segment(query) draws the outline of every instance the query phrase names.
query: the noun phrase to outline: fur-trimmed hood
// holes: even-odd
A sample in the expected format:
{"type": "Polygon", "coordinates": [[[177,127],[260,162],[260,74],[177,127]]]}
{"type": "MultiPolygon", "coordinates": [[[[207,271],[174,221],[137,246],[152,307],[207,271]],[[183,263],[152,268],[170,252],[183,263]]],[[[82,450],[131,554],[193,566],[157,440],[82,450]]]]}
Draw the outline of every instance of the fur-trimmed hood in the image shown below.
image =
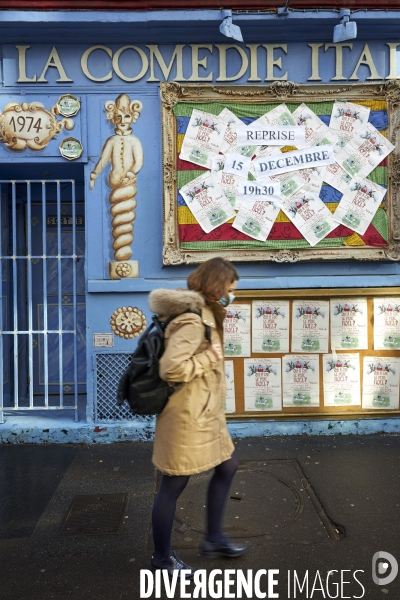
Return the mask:
{"type": "Polygon", "coordinates": [[[158,289],[152,291],[149,295],[149,304],[150,310],[156,314],[166,317],[174,315],[179,315],[188,310],[199,311],[205,306],[205,301],[201,294],[195,291],[183,289],[172,290],[168,289],[158,289]]]}

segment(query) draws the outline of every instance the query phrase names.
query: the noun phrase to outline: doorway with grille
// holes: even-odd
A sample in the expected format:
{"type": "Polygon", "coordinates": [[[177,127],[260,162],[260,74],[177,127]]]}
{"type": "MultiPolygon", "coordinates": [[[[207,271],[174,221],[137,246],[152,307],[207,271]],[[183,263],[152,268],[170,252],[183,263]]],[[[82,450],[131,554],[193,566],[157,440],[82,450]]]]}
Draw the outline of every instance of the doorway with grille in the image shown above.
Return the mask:
{"type": "Polygon", "coordinates": [[[84,261],[85,257],[85,223],[83,185],[79,179],[55,178],[37,179],[0,179],[1,207],[1,250],[0,273],[2,284],[2,309],[0,313],[0,359],[3,363],[0,406],[4,408],[3,414],[9,411],[71,411],[77,421],[80,407],[83,411],[86,398],[86,317],[84,261]]]}

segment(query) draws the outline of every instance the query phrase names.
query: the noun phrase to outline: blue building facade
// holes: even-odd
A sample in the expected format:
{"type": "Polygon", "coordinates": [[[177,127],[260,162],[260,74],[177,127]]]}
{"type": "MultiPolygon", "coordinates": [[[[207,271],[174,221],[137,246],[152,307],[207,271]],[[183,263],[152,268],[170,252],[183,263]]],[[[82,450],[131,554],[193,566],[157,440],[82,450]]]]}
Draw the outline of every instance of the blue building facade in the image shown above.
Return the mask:
{"type": "MultiPolygon", "coordinates": [[[[19,441],[32,441],[31,433],[21,437],[22,429],[30,430],[33,419],[37,430],[56,429],[83,426],[90,430],[119,432],[126,427],[152,428],[149,420],[134,420],[127,410],[117,409],[114,400],[115,386],[140,334],[152,318],[146,302],[151,289],[183,287],[196,259],[183,257],[185,248],[176,260],[166,249],[166,206],[163,198],[169,175],[163,145],[162,101],[166,82],[195,86],[240,87],[288,86],[288,82],[315,87],[334,84],[347,88],[364,83],[395,87],[400,75],[400,41],[397,36],[398,11],[358,11],[351,16],[358,24],[358,38],[333,45],[332,28],[339,22],[337,10],[290,11],[286,18],[272,12],[237,13],[232,20],[242,29],[244,44],[227,38],[218,31],[223,14],[218,10],[140,12],[55,11],[51,12],[3,11],[0,15],[2,48],[0,102],[2,130],[0,144],[2,251],[2,295],[3,425],[3,439],[10,441],[12,428],[19,441]]],[[[400,282],[399,254],[383,251],[378,261],[376,253],[353,259],[347,254],[332,260],[294,260],[290,252],[277,258],[237,261],[243,298],[284,297],[296,298],[297,290],[309,290],[312,296],[328,298],[347,289],[356,297],[368,288],[393,297],[400,282]]],[[[275,430],[264,413],[255,423],[241,409],[231,425],[246,433],[299,432],[304,427],[316,428],[317,414],[274,416],[275,430]]],[[[378,419],[369,413],[371,431],[377,428],[397,429],[397,410],[378,419]]],[[[363,415],[361,409],[348,414],[342,431],[353,428],[363,415]]],[[[384,119],[378,129],[387,130],[387,114],[376,108],[376,121],[384,119]]],[[[330,411],[320,427],[321,433],[335,417],[330,411]]],[[[274,101],[294,102],[293,97],[275,96],[274,101]]]]}

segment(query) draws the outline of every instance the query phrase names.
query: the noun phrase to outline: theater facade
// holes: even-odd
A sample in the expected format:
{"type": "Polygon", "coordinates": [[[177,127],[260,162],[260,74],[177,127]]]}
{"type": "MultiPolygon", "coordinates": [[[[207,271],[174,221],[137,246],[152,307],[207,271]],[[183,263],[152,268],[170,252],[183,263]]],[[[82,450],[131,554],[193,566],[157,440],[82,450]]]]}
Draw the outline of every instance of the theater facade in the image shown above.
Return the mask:
{"type": "Polygon", "coordinates": [[[151,432],[152,419],[135,417],[115,402],[116,387],[142,332],[152,321],[146,298],[152,289],[183,287],[193,267],[217,255],[233,261],[241,277],[234,303],[227,310],[224,346],[228,395],[225,407],[231,431],[266,432],[396,431],[399,427],[400,345],[400,39],[397,33],[400,13],[395,6],[353,2],[350,19],[357,24],[357,37],[333,43],[333,30],[340,22],[339,8],[294,1],[286,10],[232,2],[222,10],[211,1],[202,9],[184,3],[128,2],[111,3],[21,2],[0,2],[1,60],[0,112],[1,262],[2,297],[0,351],[2,365],[0,429],[4,440],[11,440],[11,428],[20,441],[22,430],[65,431],[85,427],[104,441],[140,437],[142,431],[151,432]],[[219,28],[229,9],[244,41],[224,36],[219,28]]]}

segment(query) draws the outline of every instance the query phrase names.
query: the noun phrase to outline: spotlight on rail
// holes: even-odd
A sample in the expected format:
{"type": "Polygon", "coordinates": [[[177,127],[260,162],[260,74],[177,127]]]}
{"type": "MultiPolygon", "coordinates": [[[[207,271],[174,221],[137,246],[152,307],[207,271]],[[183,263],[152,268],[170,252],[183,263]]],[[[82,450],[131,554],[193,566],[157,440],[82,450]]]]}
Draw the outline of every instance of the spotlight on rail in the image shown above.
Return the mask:
{"type": "Polygon", "coordinates": [[[241,42],[243,42],[242,34],[240,28],[232,23],[232,10],[224,10],[220,12],[222,12],[223,20],[219,28],[221,33],[227,37],[229,37],[241,42]]]}
{"type": "Polygon", "coordinates": [[[334,27],[333,38],[334,43],[340,42],[351,39],[355,39],[357,36],[357,23],[349,21],[351,11],[348,9],[341,9],[339,15],[340,23],[334,27]]]}

